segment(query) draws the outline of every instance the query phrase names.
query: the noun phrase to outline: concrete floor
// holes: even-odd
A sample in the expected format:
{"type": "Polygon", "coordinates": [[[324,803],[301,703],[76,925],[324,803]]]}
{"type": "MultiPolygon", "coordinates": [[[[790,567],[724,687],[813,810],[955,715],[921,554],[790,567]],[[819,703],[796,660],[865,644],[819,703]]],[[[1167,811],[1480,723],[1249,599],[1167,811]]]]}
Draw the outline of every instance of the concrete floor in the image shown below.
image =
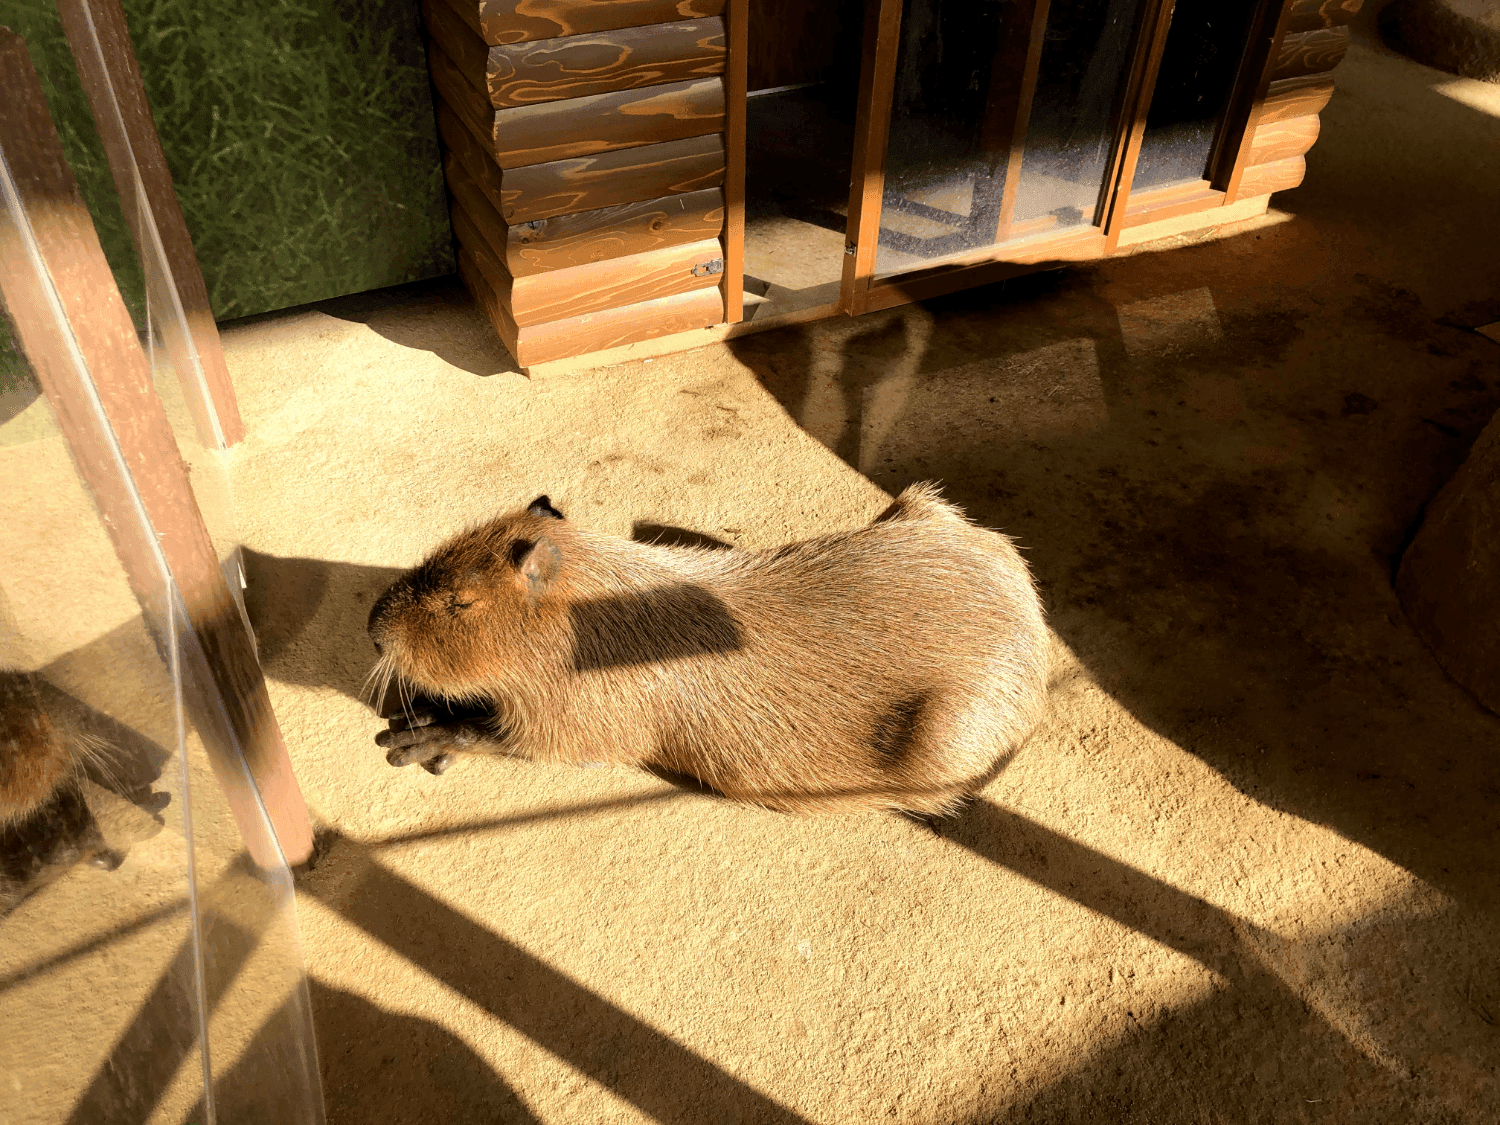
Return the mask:
{"type": "MultiPolygon", "coordinates": [[[[522,378],[462,291],[448,282],[331,302],[226,328],[224,341],[250,435],[234,456],[236,502],[270,692],[325,846],[298,903],[330,1122],[924,1122],[1476,1122],[1500,1121],[1500,724],[1445,677],[1405,622],[1391,589],[1393,567],[1423,508],[1500,403],[1500,345],[1471,329],[1500,320],[1500,86],[1455,80],[1392,55],[1373,41],[1369,11],[1341,68],[1305,184],[1213,242],[1182,237],[1121,259],[866,318],[832,321],[605,369],[522,378]],[[687,793],[643,774],[468,759],[441,777],[386,766],[360,688],[374,656],[362,628],[373,597],[447,533],[545,491],[573,521],[622,534],[665,523],[756,547],[866,521],[911,479],[935,479],[978,520],[1019,537],[1042,587],[1056,641],[1049,719],[968,816],[943,837],[891,816],[794,819],[687,793]]],[[[238,1006],[262,1032],[219,1055],[221,1120],[270,1120],[265,1057],[296,1028],[277,992],[238,1006]]],[[[98,1088],[92,1057],[52,1068],[74,1090],[98,1088]]],[[[33,974],[26,1010],[75,995],[33,974]]],[[[48,889],[86,906],[85,871],[48,889]]],[[[155,1120],[181,1122],[186,1096],[158,1098],[155,1120]]]]}
{"type": "Polygon", "coordinates": [[[1500,346],[1470,329],[1500,319],[1500,88],[1452,79],[1393,56],[1372,40],[1367,12],[1301,186],[1219,241],[1179,240],[1130,257],[854,321],[831,321],[613,368],[523,380],[460,291],[444,285],[331,303],[228,330],[225,340],[251,436],[236,456],[237,497],[272,696],[328,850],[299,891],[329,1117],[334,1122],[570,1121],[747,1122],[1485,1122],[1500,1119],[1500,724],[1447,679],[1407,626],[1390,588],[1394,562],[1432,495],[1500,404],[1500,346]],[[893,817],[793,819],[686,793],[635,773],[465,760],[442,778],[387,767],[371,739],[380,725],[356,695],[373,656],[361,629],[369,604],[393,575],[454,529],[545,491],[573,521],[619,533],[666,523],[755,547],[868,520],[904,482],[932,478],[980,521],[1020,537],[1042,586],[1057,639],[1050,719],[969,816],[943,839],[893,817]]]}

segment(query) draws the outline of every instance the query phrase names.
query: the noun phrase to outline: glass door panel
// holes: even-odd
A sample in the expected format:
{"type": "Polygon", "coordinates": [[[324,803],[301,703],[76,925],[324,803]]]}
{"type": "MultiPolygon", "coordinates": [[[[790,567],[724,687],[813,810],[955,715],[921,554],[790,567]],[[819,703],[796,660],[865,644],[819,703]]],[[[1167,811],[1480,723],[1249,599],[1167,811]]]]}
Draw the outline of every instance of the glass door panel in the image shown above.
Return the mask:
{"type": "Polygon", "coordinates": [[[875,276],[879,278],[981,254],[988,248],[1095,226],[1119,128],[1120,106],[1132,67],[1137,28],[1147,0],[996,0],[978,5],[948,0],[904,0],[886,159],[875,276]]]}

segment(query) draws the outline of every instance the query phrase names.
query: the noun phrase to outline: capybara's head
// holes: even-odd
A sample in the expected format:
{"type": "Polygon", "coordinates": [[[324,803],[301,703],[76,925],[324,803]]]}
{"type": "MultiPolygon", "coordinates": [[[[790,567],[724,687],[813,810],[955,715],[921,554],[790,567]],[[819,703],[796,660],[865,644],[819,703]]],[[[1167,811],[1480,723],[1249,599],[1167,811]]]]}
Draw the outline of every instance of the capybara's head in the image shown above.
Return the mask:
{"type": "Polygon", "coordinates": [[[509,673],[524,673],[528,666],[547,659],[548,622],[567,611],[553,595],[562,571],[571,528],[545,495],[524,508],[457,535],[392,585],[373,606],[367,628],[382,661],[377,673],[432,695],[453,698],[481,695],[509,673]]]}

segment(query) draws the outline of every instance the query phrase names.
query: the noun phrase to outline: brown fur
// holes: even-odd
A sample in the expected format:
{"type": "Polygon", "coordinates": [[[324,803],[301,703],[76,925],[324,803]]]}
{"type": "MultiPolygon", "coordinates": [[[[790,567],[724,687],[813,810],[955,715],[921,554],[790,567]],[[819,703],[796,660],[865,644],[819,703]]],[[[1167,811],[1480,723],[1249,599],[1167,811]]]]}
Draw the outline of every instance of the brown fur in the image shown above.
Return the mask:
{"type": "Polygon", "coordinates": [[[32,673],[0,669],[0,916],[9,911],[25,896],[75,864],[87,860],[106,867],[118,866],[119,855],[109,850],[84,799],[79,783],[85,762],[103,763],[98,740],[71,725],[66,716],[46,707],[36,677],[32,673]]]}
{"type": "Polygon", "coordinates": [[[459,747],[564,762],[605,761],[688,775],[733,798],[791,811],[886,808],[927,815],[950,813],[994,775],[1032,730],[1043,707],[1049,649],[1042,611],[1025,564],[1007,536],[976,527],[929,486],[912,486],[869,526],[761,552],[647,545],[584,531],[552,514],[545,500],[455,537],[387,591],[371,612],[370,632],[383,656],[377,672],[429,697],[490,707],[493,716],[477,735],[473,723],[381,732],[392,763],[429,762],[459,747]]]}

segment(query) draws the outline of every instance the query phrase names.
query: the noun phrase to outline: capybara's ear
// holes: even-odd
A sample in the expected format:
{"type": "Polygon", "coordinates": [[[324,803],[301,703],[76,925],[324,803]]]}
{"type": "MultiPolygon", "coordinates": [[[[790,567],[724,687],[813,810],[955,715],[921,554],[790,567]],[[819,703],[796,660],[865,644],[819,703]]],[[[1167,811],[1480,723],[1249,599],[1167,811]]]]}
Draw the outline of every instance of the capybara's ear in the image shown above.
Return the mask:
{"type": "Polygon", "coordinates": [[[540,536],[533,542],[522,540],[515,543],[512,549],[514,561],[518,570],[518,578],[527,597],[538,597],[547,592],[560,571],[561,555],[556,545],[547,536],[540,536]]]}
{"type": "Polygon", "coordinates": [[[529,505],[528,514],[534,516],[546,516],[560,520],[565,518],[562,513],[553,507],[547,495],[540,495],[529,505]]]}

